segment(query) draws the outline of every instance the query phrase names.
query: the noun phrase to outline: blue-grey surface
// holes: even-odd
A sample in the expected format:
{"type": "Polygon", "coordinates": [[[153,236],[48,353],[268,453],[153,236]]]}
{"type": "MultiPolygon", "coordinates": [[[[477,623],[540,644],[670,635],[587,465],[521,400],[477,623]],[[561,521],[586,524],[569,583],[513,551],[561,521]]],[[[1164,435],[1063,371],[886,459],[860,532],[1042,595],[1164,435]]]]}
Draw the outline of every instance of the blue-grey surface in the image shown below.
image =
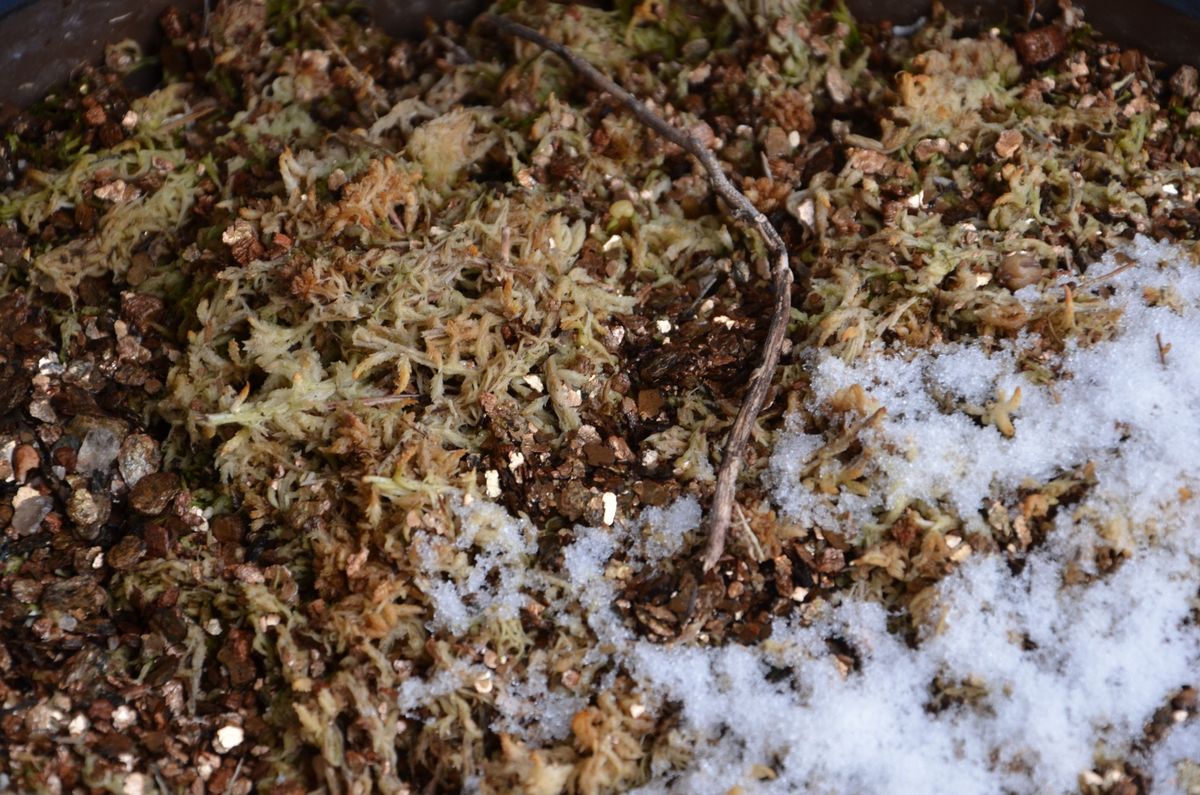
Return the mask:
{"type": "Polygon", "coordinates": [[[35,0],[0,0],[0,17],[2,17],[13,11],[34,1],[35,0]]]}
{"type": "MultiPolygon", "coordinates": [[[[1200,19],[1200,1],[1196,0],[1159,0],[1170,6],[1190,16],[1200,19]]],[[[1200,48],[1200,42],[1197,42],[1197,47],[1200,48]]]]}

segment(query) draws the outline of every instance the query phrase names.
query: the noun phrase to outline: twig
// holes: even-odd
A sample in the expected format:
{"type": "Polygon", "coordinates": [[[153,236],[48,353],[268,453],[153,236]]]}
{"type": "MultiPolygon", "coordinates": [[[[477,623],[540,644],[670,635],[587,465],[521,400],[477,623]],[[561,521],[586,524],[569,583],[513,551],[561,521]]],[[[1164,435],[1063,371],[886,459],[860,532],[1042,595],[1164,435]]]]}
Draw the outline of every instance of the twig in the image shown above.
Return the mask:
{"type": "Polygon", "coordinates": [[[757,562],[765,561],[766,557],[759,540],[749,523],[744,511],[739,504],[734,503],[740,524],[747,538],[747,544],[749,545],[753,558],[757,562]]]}
{"type": "Polygon", "coordinates": [[[780,355],[790,309],[793,276],[784,242],[772,224],[726,176],[716,156],[696,138],[670,124],[631,94],[565,46],[544,36],[536,31],[506,18],[484,15],[481,19],[506,34],[524,39],[556,54],[598,89],[614,96],[641,122],[700,161],[715,193],[725,200],[733,218],[758,232],[767,247],[772,263],[772,307],[770,324],[758,366],[752,374],[741,407],[729,433],[717,479],[710,515],[707,546],[703,559],[703,571],[711,570],[723,554],[739,474],[749,436],[769,390],[780,355]]]}
{"type": "Polygon", "coordinates": [[[1160,362],[1163,367],[1167,367],[1167,355],[1172,347],[1172,343],[1164,343],[1161,336],[1161,333],[1156,333],[1155,338],[1158,350],[1160,362]]]}
{"type": "Polygon", "coordinates": [[[361,406],[368,407],[388,405],[419,397],[418,393],[403,393],[402,394],[368,397],[354,398],[341,400],[329,401],[326,405],[329,407],[342,407],[361,406]]]}
{"type": "MultiPolygon", "coordinates": [[[[1090,278],[1084,280],[1077,285],[1077,289],[1082,289],[1107,280],[1137,265],[1137,261],[1126,256],[1126,261],[1114,269],[1106,273],[1090,278]]],[[[1118,254],[1118,259],[1120,262],[1120,257],[1125,255],[1118,254]]]]}
{"type": "Polygon", "coordinates": [[[245,760],[245,756],[240,756],[232,776],[228,782],[223,795],[231,795],[234,791],[234,786],[239,776],[245,760]]]}
{"type": "Polygon", "coordinates": [[[219,104],[215,101],[202,102],[189,111],[180,114],[172,118],[168,118],[158,129],[159,132],[165,132],[173,130],[178,127],[192,123],[219,109],[219,104]]]}
{"type": "Polygon", "coordinates": [[[506,224],[502,229],[501,240],[501,270],[508,271],[511,259],[511,248],[512,244],[511,235],[511,227],[506,224]]]}
{"type": "Polygon", "coordinates": [[[450,37],[443,35],[439,35],[435,37],[435,41],[445,47],[447,51],[455,56],[460,64],[471,64],[475,63],[475,58],[460,44],[454,41],[450,37]]]}

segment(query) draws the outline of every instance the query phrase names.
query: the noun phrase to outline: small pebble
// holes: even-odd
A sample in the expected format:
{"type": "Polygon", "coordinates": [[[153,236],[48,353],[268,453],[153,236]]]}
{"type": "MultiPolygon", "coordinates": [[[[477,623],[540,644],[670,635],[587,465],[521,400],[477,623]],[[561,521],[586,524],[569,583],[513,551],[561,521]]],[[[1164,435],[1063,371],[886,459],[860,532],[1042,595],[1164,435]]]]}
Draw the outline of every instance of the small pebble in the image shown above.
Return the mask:
{"type": "Polygon", "coordinates": [[[143,795],[148,791],[149,783],[149,779],[145,774],[134,772],[125,777],[123,785],[123,791],[124,795],[143,795]]]}
{"type": "Polygon", "coordinates": [[[241,543],[244,536],[245,528],[243,520],[237,514],[221,514],[213,518],[209,525],[210,532],[217,540],[226,543],[241,543]]]}
{"type": "Polygon", "coordinates": [[[146,544],[140,537],[131,534],[124,537],[107,552],[107,561],[110,567],[118,571],[122,571],[130,569],[146,555],[146,544]]]}
{"type": "Polygon", "coordinates": [[[13,454],[13,473],[17,483],[24,483],[30,472],[39,466],[40,460],[37,451],[29,444],[18,445],[13,454]]]}
{"type": "Polygon", "coordinates": [[[491,499],[494,499],[500,496],[501,492],[499,481],[499,473],[495,470],[487,470],[485,473],[485,495],[491,499]]]}
{"type": "Polygon", "coordinates": [[[121,731],[133,725],[137,722],[137,714],[133,709],[126,705],[122,705],[114,710],[112,716],[112,721],[114,729],[121,731]]]}
{"type": "Polygon", "coordinates": [[[105,427],[95,427],[87,432],[78,451],[75,465],[76,471],[82,474],[88,474],[108,471],[116,457],[121,446],[121,442],[113,431],[105,427]]]}
{"type": "Polygon", "coordinates": [[[144,434],[132,434],[121,444],[118,456],[118,465],[121,476],[130,488],[134,487],[142,478],[158,470],[161,464],[161,455],[158,444],[150,437],[144,434]]]}
{"type": "Polygon", "coordinates": [[[612,525],[615,520],[617,511],[617,499],[615,494],[611,492],[606,492],[602,495],[603,513],[603,525],[612,525]]]}
{"type": "Polygon", "coordinates": [[[42,495],[32,487],[22,486],[17,492],[13,499],[12,504],[14,511],[10,524],[11,528],[21,536],[33,534],[39,527],[42,521],[52,510],[53,502],[50,497],[42,495]]]}
{"type": "Polygon", "coordinates": [[[131,491],[129,499],[130,505],[139,513],[149,516],[154,516],[162,513],[179,493],[180,489],[180,484],[178,476],[172,473],[157,472],[141,478],[131,491]]]}
{"type": "Polygon", "coordinates": [[[1200,85],[1200,74],[1194,66],[1188,65],[1182,65],[1170,79],[1169,84],[1172,91],[1183,99],[1190,99],[1196,94],[1200,85]]]}
{"type": "Polygon", "coordinates": [[[218,753],[226,753],[242,744],[244,740],[244,732],[242,728],[233,725],[223,727],[217,731],[213,746],[218,753]]]}
{"type": "Polygon", "coordinates": [[[76,525],[77,535],[86,540],[92,540],[97,536],[100,525],[108,519],[111,511],[111,502],[106,496],[95,494],[84,487],[77,487],[67,499],[66,510],[68,516],[76,525]]]}
{"type": "Polygon", "coordinates": [[[108,592],[90,575],[80,575],[64,580],[56,580],[46,585],[41,595],[40,603],[43,610],[48,612],[73,613],[86,617],[94,614],[103,608],[108,602],[108,592]]]}

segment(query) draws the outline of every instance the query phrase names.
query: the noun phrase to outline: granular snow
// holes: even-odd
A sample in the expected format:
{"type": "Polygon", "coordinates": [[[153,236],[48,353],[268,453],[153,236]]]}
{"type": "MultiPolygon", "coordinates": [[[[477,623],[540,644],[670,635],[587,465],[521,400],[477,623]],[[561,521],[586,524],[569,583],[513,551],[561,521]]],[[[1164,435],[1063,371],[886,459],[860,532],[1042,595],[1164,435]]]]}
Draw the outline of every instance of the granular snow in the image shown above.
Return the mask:
{"type": "MultiPolygon", "coordinates": [[[[793,519],[850,536],[885,513],[916,501],[948,507],[972,530],[987,532],[982,518],[992,500],[1013,496],[1022,483],[1049,479],[1091,463],[1096,483],[1081,503],[1059,512],[1053,532],[1015,574],[998,556],[974,555],[938,585],[934,616],[914,647],[888,631],[888,617],[878,604],[847,596],[806,625],[795,617],[776,621],[770,639],[753,646],[658,645],[636,639],[612,610],[616,591],[605,570],[619,548],[624,564],[642,570],[680,551],[702,520],[695,500],[645,512],[638,522],[578,529],[563,554],[564,570],[553,575],[520,569],[534,544],[526,523],[490,513],[462,515],[467,524],[484,519],[503,549],[477,548],[477,561],[502,587],[444,579],[427,549],[439,624],[457,632],[484,610],[512,610],[517,592],[552,594],[547,614],[567,627],[575,603],[598,641],[592,657],[604,658],[636,680],[650,713],[678,709],[677,738],[692,749],[691,763],[681,771],[658,763],[644,792],[724,793],[737,786],[748,792],[967,793],[1076,791],[1080,775],[1109,758],[1141,762],[1158,792],[1185,791],[1196,783],[1200,744],[1196,720],[1172,729],[1154,748],[1135,746],[1150,719],[1181,686],[1199,684],[1200,626],[1195,618],[1200,570],[1200,463],[1200,270],[1177,249],[1140,238],[1127,252],[1139,263],[1105,281],[1121,314],[1113,338],[1085,347],[1071,345],[1051,367],[1060,375],[1052,384],[1038,383],[1017,366],[1033,340],[1021,339],[993,350],[961,343],[916,352],[869,350],[853,363],[814,353],[812,407],[817,410],[841,390],[857,384],[887,413],[861,436],[872,463],[870,496],[816,494],[799,477],[826,439],[794,430],[778,441],[768,479],[779,508],[793,519]],[[1065,567],[1088,570],[1091,551],[1101,538],[1128,557],[1111,571],[1065,585],[1065,567]],[[1020,387],[1011,439],[970,412],[1020,387]],[[830,654],[826,639],[837,636],[857,652],[858,666],[849,671],[830,654]],[[972,698],[934,704],[935,681],[961,683],[972,698]],[[1172,345],[1163,362],[1158,341],[1172,345]]],[[[495,727],[536,744],[567,738],[571,713],[586,700],[553,694],[543,665],[499,683],[495,727]],[[530,722],[540,703],[549,711],[544,727],[530,722]]],[[[421,703],[420,684],[407,682],[401,696],[407,711],[421,703]]],[[[429,694],[446,691],[470,672],[429,683],[429,694]]],[[[1088,275],[1109,273],[1117,265],[1110,259],[1095,265],[1088,275]]],[[[464,544],[479,546],[473,529],[464,544]]]]}

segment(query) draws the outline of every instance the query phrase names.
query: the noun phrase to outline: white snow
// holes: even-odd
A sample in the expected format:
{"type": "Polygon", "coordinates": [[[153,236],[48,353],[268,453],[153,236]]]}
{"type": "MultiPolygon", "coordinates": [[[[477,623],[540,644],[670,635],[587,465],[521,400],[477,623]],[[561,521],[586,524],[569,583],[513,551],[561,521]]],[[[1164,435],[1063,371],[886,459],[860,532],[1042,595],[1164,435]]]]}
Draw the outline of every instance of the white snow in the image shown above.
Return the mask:
{"type": "Polygon", "coordinates": [[[431,598],[435,611],[432,628],[446,627],[457,636],[466,633],[473,622],[487,615],[503,619],[514,618],[527,599],[522,593],[533,574],[524,565],[525,558],[534,551],[535,530],[527,520],[513,520],[500,505],[481,501],[461,502],[454,512],[461,523],[461,530],[455,540],[425,532],[416,533],[413,546],[427,577],[420,587],[431,598]],[[457,555],[474,555],[473,564],[465,578],[456,581],[449,572],[459,570],[453,563],[457,555]]]}
{"type": "Polygon", "coordinates": [[[568,737],[572,718],[589,703],[586,696],[579,696],[551,687],[546,655],[539,655],[529,667],[524,676],[509,681],[498,690],[496,703],[502,717],[493,724],[493,730],[502,731],[535,743],[546,743],[568,737]]]}
{"type": "Polygon", "coordinates": [[[1192,795],[1200,790],[1200,747],[1200,721],[1192,720],[1186,725],[1174,727],[1166,738],[1155,747],[1149,759],[1148,771],[1156,784],[1156,792],[1192,795]]]}
{"type": "MultiPolygon", "coordinates": [[[[1023,340],[989,356],[983,350],[954,344],[912,355],[877,353],[851,365],[826,355],[813,362],[814,405],[827,404],[838,391],[857,385],[888,412],[877,425],[860,436],[873,460],[872,484],[883,484],[869,499],[847,494],[831,498],[806,489],[798,480],[798,470],[825,440],[798,432],[781,439],[772,459],[773,479],[781,508],[796,520],[855,531],[882,510],[902,507],[912,500],[940,501],[952,507],[971,530],[983,530],[982,508],[992,493],[1011,493],[1025,478],[1043,481],[1094,460],[1104,470],[1096,505],[1109,503],[1134,524],[1146,523],[1179,501],[1179,488],[1195,484],[1200,473],[1196,452],[1200,443],[1200,355],[1194,339],[1199,328],[1200,274],[1194,265],[1179,263],[1160,268],[1156,263],[1181,259],[1174,249],[1140,239],[1134,252],[1145,265],[1122,272],[1106,282],[1118,291],[1110,303],[1124,308],[1118,338],[1083,349],[1072,347],[1058,364],[1067,374],[1051,386],[1041,386],[1015,369],[1018,354],[1030,344],[1023,340]],[[1016,434],[1010,439],[961,410],[945,412],[943,403],[982,405],[1000,393],[1010,397],[1018,386],[1023,397],[1014,419],[1016,434]],[[1148,307],[1141,297],[1144,290],[1169,291],[1172,305],[1148,307]],[[1161,365],[1156,337],[1173,346],[1161,365]]],[[[1098,274],[1113,270],[1116,264],[1109,259],[1092,267],[1098,274]]]]}
{"type": "MultiPolygon", "coordinates": [[[[456,544],[428,535],[417,542],[437,611],[434,624],[459,634],[489,610],[510,616],[531,593],[551,603],[546,614],[572,632],[585,631],[565,607],[578,604],[597,643],[588,664],[606,660],[634,678],[650,715],[678,709],[677,741],[693,751],[682,771],[656,759],[646,792],[723,793],[740,786],[745,792],[921,793],[1074,792],[1083,773],[1107,759],[1127,758],[1152,775],[1156,792],[1191,791],[1200,776],[1200,718],[1188,719],[1150,749],[1135,747],[1151,717],[1184,685],[1200,685],[1200,565],[1200,270],[1175,249],[1140,239],[1129,251],[1140,263],[1109,279],[1109,305],[1123,309],[1116,336],[1041,363],[1059,374],[1046,386],[1017,369],[1034,342],[1026,338],[993,351],[957,344],[920,352],[870,350],[854,363],[814,355],[812,409],[825,411],[837,392],[857,384],[888,413],[861,437],[872,466],[873,497],[816,494],[799,475],[828,438],[793,430],[775,448],[769,480],[778,506],[793,519],[849,534],[914,500],[952,508],[970,530],[986,532],[983,517],[992,500],[1012,500],[1022,483],[1053,478],[1092,463],[1096,481],[1081,503],[1059,510],[1054,530],[1015,575],[1001,557],[975,554],[938,586],[934,620],[913,646],[888,631],[888,617],[878,605],[855,597],[774,624],[771,639],[754,646],[655,645],[638,639],[617,620],[609,564],[614,555],[638,571],[679,552],[701,523],[701,507],[690,498],[607,528],[576,528],[559,572],[539,573],[522,568],[536,541],[529,525],[480,502],[461,512],[465,532],[456,544]],[[1022,395],[1011,439],[972,415],[1019,387],[1022,395]],[[479,573],[457,583],[444,574],[438,556],[471,550],[479,573]],[[1095,573],[1090,554],[1100,542],[1121,550],[1127,558],[1108,573],[1095,573]],[[973,698],[934,706],[934,680],[961,683],[973,698]],[[835,636],[855,650],[859,665],[849,672],[829,651],[827,640],[835,636]],[[1094,575],[1068,586],[1063,575],[1068,566],[1094,575]],[[1172,346],[1161,362],[1159,340],[1172,346]]],[[[567,740],[571,714],[588,700],[553,687],[543,658],[518,677],[497,680],[497,729],[538,745],[567,740]]],[[[464,681],[465,670],[401,687],[406,713],[464,681]]],[[[1096,264],[1089,277],[1116,269],[1112,260],[1096,264]]]]}
{"type": "Polygon", "coordinates": [[[1015,578],[994,558],[969,565],[946,583],[942,594],[950,609],[944,634],[926,638],[916,653],[886,630],[886,615],[875,605],[852,601],[835,608],[823,623],[807,628],[779,621],[770,640],[756,650],[734,645],[722,649],[668,648],[636,643],[630,663],[650,695],[682,704],[684,726],[698,737],[713,738],[682,778],[644,791],[722,793],[738,785],[753,791],[747,775],[752,764],[772,766],[780,778],[764,788],[772,791],[973,793],[1073,791],[1079,774],[1091,768],[1098,744],[1122,752],[1141,734],[1142,726],[1178,687],[1191,681],[1200,659],[1200,629],[1183,626],[1197,585],[1187,563],[1164,553],[1149,553],[1096,585],[1059,591],[1058,565],[1041,559],[1015,578]],[[981,683],[988,693],[977,707],[953,707],[937,714],[929,713],[930,683],[940,674],[981,683]],[[840,636],[863,654],[861,670],[843,677],[825,649],[825,637],[840,636]],[[768,680],[769,666],[787,673],[768,680]]]}

